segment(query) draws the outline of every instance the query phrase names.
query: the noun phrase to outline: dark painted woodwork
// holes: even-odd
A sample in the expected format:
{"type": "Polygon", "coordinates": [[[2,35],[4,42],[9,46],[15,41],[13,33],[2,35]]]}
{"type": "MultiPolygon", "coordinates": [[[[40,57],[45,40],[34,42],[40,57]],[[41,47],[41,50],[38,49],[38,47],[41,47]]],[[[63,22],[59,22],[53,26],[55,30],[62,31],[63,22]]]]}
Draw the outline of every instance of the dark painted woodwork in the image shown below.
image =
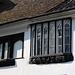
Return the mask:
{"type": "Polygon", "coordinates": [[[52,56],[54,55],[50,56],[52,55],[45,56],[41,56],[33,57],[30,58],[30,62],[28,63],[33,64],[44,64],[57,63],[61,63],[66,62],[73,61],[73,59],[74,59],[72,54],[71,53],[67,54],[63,53],[65,54],[56,55],[52,56]]]}
{"type": "Polygon", "coordinates": [[[12,66],[16,65],[15,64],[15,59],[3,59],[1,60],[0,61],[0,67],[12,66]]]}

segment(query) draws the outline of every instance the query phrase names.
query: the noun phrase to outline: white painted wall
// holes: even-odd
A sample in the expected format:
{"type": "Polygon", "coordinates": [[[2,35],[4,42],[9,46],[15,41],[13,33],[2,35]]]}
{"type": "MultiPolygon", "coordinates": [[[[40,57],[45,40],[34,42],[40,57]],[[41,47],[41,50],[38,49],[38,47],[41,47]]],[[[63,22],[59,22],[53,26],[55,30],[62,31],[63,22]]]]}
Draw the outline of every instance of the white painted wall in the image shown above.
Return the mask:
{"type": "MultiPolygon", "coordinates": [[[[25,29],[24,33],[25,31],[24,36],[24,59],[16,59],[15,63],[16,61],[16,65],[15,66],[5,67],[0,67],[0,75],[11,75],[9,74],[14,75],[75,75],[75,60],[72,62],[65,63],[51,64],[36,65],[35,64],[33,65],[34,64],[29,64],[30,52],[30,29],[26,30],[27,29],[25,29]]],[[[75,59],[75,45],[74,47],[75,43],[75,19],[73,19],[72,22],[72,35],[73,33],[72,38],[72,49],[74,57],[75,59]]]]}

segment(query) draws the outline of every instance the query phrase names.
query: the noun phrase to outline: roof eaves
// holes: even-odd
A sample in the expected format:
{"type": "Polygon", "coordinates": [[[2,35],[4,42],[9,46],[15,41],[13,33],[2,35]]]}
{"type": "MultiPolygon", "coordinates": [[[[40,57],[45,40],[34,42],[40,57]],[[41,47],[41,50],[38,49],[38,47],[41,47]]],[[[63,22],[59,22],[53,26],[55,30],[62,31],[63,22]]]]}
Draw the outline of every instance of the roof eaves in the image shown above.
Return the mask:
{"type": "Polygon", "coordinates": [[[11,23],[20,21],[30,19],[37,18],[43,16],[54,14],[63,12],[73,10],[75,9],[75,7],[73,8],[62,10],[60,10],[52,12],[46,13],[41,15],[28,18],[24,18],[12,21],[0,24],[0,26],[7,24],[10,24],[11,23]]]}

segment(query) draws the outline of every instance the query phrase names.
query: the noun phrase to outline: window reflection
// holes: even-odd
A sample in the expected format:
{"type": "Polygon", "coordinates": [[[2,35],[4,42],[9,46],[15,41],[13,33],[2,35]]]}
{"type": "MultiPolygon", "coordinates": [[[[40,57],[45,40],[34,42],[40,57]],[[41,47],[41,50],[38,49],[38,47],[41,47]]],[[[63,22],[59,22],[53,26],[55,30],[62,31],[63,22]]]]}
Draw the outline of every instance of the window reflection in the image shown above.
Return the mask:
{"type": "Polygon", "coordinates": [[[36,30],[37,37],[35,38],[37,38],[36,42],[37,44],[36,49],[37,47],[36,51],[37,49],[37,53],[35,54],[40,55],[41,53],[41,24],[38,24],[37,27],[37,32],[36,30]]]}
{"type": "Polygon", "coordinates": [[[64,43],[65,41],[64,46],[65,46],[64,49],[65,51],[63,52],[70,53],[70,20],[66,19],[68,20],[64,20],[64,29],[63,27],[64,31],[64,34],[65,32],[64,37],[64,43]]]}
{"type": "Polygon", "coordinates": [[[13,53],[13,58],[21,58],[22,56],[22,41],[18,41],[14,43],[14,47],[13,50],[14,48],[13,53]]]}
{"type": "Polygon", "coordinates": [[[49,27],[50,27],[49,34],[49,54],[51,54],[55,53],[55,22],[50,22],[49,27]]]}
{"type": "Polygon", "coordinates": [[[35,26],[33,24],[32,29],[32,56],[36,55],[35,54],[35,49],[34,51],[35,43],[34,45],[35,39],[35,26]]]}
{"type": "Polygon", "coordinates": [[[56,48],[57,46],[57,51],[56,52],[58,53],[62,53],[62,21],[60,20],[56,22],[56,34],[57,38],[56,36],[57,41],[57,45],[56,48]]]}
{"type": "Polygon", "coordinates": [[[45,23],[43,25],[43,41],[44,45],[43,48],[44,46],[43,54],[46,54],[44,55],[48,54],[48,25],[49,24],[45,23]]]}
{"type": "Polygon", "coordinates": [[[4,55],[4,59],[7,59],[7,55],[8,49],[8,42],[5,43],[4,55]]]}

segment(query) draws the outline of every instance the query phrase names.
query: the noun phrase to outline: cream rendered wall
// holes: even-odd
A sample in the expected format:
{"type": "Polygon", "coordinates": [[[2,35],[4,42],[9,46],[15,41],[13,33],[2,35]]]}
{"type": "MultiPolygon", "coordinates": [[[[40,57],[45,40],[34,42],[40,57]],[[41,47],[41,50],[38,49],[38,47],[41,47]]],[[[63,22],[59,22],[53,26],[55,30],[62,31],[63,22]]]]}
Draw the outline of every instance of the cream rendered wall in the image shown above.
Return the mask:
{"type": "MultiPolygon", "coordinates": [[[[43,64],[39,65],[33,64],[29,64],[30,52],[30,29],[25,32],[24,43],[24,50],[25,48],[24,53],[24,57],[25,57],[23,69],[23,75],[75,75],[75,60],[72,62],[63,63],[51,64],[45,64],[41,65],[43,64]]],[[[72,22],[72,51],[75,59],[75,19],[73,19],[72,22]]]]}

